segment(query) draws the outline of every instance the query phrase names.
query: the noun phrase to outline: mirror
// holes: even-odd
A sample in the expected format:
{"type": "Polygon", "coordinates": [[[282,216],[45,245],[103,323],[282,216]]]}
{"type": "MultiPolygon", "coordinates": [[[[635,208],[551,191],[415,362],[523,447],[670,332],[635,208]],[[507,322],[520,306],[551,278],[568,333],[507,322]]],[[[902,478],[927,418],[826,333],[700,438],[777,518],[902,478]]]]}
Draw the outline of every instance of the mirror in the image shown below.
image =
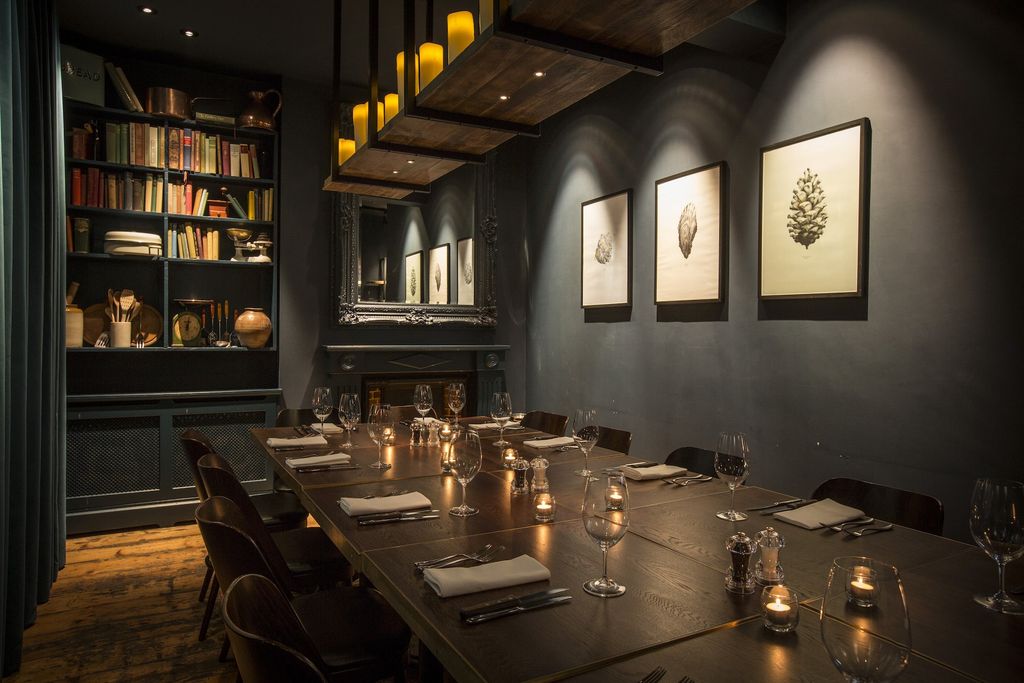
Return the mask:
{"type": "Polygon", "coordinates": [[[461,325],[493,327],[496,323],[493,277],[497,224],[493,204],[493,153],[483,165],[466,164],[433,183],[429,193],[417,193],[402,201],[342,194],[336,200],[333,258],[337,307],[334,317],[338,325],[461,325]]]}

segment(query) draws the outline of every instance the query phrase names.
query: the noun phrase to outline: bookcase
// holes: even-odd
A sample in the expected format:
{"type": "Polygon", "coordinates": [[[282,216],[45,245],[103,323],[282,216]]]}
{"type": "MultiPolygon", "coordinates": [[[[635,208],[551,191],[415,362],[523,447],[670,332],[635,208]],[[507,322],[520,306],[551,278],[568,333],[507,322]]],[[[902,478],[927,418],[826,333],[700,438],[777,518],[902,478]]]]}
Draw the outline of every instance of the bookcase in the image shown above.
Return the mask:
{"type": "MultiPolygon", "coordinates": [[[[177,438],[185,428],[198,427],[210,436],[253,492],[270,489],[273,471],[247,433],[251,427],[273,425],[278,401],[278,291],[280,135],[274,131],[127,111],[108,81],[104,106],[64,98],[66,161],[65,175],[69,240],[66,279],[80,284],[74,303],[91,314],[93,330],[109,290],[130,289],[160,315],[159,330],[142,329],[151,342],[144,348],[98,348],[88,344],[67,350],[68,412],[68,528],[71,533],[187,520],[194,510],[195,493],[177,438]],[[251,350],[241,346],[177,345],[174,341],[173,316],[186,310],[182,300],[214,301],[215,306],[191,304],[186,308],[203,317],[205,328],[227,338],[237,314],[248,308],[260,308],[271,318],[272,332],[265,347],[251,350]],[[107,237],[113,232],[148,234],[150,246],[132,254],[106,253],[107,237]],[[264,262],[234,261],[235,244],[228,230],[249,231],[248,242],[263,242],[264,262]],[[87,218],[88,233],[80,229],[87,218]]],[[[175,87],[194,94],[217,94],[222,112],[237,114],[245,104],[247,91],[281,87],[278,78],[231,74],[151,61],[137,55],[119,56],[94,46],[82,45],[123,66],[143,103],[147,86],[175,87]]]]}

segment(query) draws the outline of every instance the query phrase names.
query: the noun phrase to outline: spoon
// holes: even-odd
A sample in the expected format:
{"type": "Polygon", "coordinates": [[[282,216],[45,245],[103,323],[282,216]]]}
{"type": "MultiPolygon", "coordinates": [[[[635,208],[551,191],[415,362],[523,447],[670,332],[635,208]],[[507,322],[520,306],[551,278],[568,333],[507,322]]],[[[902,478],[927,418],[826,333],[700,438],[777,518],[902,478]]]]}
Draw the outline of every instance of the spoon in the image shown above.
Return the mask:
{"type": "Polygon", "coordinates": [[[133,290],[122,290],[119,297],[120,313],[119,318],[122,320],[127,320],[135,303],[135,296],[133,290]]]}

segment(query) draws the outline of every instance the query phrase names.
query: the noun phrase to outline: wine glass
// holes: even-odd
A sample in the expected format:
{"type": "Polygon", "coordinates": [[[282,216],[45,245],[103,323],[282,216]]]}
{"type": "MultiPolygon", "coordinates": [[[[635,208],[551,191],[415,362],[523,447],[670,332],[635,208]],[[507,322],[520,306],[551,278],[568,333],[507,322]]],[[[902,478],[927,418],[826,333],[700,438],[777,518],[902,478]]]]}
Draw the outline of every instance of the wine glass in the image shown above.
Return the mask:
{"type": "Polygon", "coordinates": [[[447,384],[445,392],[448,407],[455,415],[455,423],[458,423],[460,414],[464,407],[466,402],[466,389],[464,383],[460,382],[456,382],[447,384]]]}
{"type": "Polygon", "coordinates": [[[340,447],[348,449],[353,447],[351,436],[352,430],[359,421],[361,417],[360,401],[358,393],[342,393],[338,408],[339,418],[346,432],[346,441],[340,447]]]}
{"type": "Polygon", "coordinates": [[[464,436],[455,440],[451,443],[450,464],[452,472],[462,487],[462,501],[460,505],[449,510],[450,515],[458,517],[468,517],[478,514],[479,509],[471,507],[466,504],[466,487],[479,471],[481,467],[482,458],[481,443],[478,435],[468,431],[464,436]]]}
{"type": "Polygon", "coordinates": [[[390,404],[379,403],[374,405],[369,416],[368,431],[370,438],[378,446],[378,461],[368,466],[375,469],[387,470],[393,466],[389,463],[382,462],[382,450],[394,433],[394,421],[390,404]]]}
{"type": "Polygon", "coordinates": [[[598,441],[600,429],[598,425],[598,410],[591,408],[582,408],[576,410],[573,422],[573,439],[584,455],[584,469],[574,471],[576,475],[583,477],[591,477],[592,473],[589,467],[589,454],[598,441]]]}
{"type": "Polygon", "coordinates": [[[511,444],[503,439],[504,428],[511,416],[511,399],[508,392],[495,392],[492,396],[490,407],[490,415],[492,419],[499,427],[499,439],[494,445],[499,448],[505,448],[511,444]]]}
{"type": "Polygon", "coordinates": [[[994,595],[975,595],[975,601],[988,608],[1001,613],[1019,615],[1024,613],[1024,603],[1010,597],[1005,588],[1005,567],[1006,563],[1024,556],[1024,483],[1009,480],[987,479],[978,479],[975,483],[970,506],[970,530],[975,543],[997,562],[999,587],[994,595]]]}
{"type": "Polygon", "coordinates": [[[334,406],[330,387],[315,387],[312,399],[312,409],[314,414],[320,421],[321,426],[320,433],[324,435],[324,421],[334,412],[334,406]]]}
{"type": "Polygon", "coordinates": [[[589,594],[604,598],[616,597],[624,594],[626,588],[608,577],[607,562],[608,550],[624,537],[629,523],[629,508],[628,493],[625,478],[621,473],[613,473],[599,479],[588,477],[584,494],[582,509],[582,518],[586,532],[597,542],[603,553],[603,567],[602,576],[585,582],[582,587],[589,594]]]}
{"type": "Polygon", "coordinates": [[[429,412],[433,409],[433,399],[431,386],[427,384],[417,384],[414,391],[413,403],[415,408],[422,418],[425,418],[429,412]]]}
{"type": "Polygon", "coordinates": [[[819,614],[822,639],[832,663],[847,680],[853,683],[882,683],[896,679],[907,666],[911,649],[910,627],[904,590],[898,570],[893,566],[864,557],[841,557],[835,559],[829,574],[825,594],[819,614]]]}
{"type": "Polygon", "coordinates": [[[716,514],[718,518],[730,521],[741,521],[747,519],[747,514],[735,510],[735,490],[745,481],[749,474],[749,461],[750,451],[746,436],[737,432],[724,432],[719,435],[718,445],[715,452],[714,463],[715,470],[719,478],[726,482],[731,492],[730,509],[716,514]]]}

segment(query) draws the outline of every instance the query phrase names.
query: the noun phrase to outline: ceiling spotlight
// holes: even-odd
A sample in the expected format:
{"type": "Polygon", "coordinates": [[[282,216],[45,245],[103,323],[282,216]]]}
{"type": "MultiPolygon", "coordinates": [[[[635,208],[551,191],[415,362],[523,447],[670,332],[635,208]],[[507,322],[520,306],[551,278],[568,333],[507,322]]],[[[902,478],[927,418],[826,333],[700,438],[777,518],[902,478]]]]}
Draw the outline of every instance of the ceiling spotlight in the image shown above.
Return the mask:
{"type": "Polygon", "coordinates": [[[535,77],[541,77],[545,76],[545,72],[541,71],[535,71],[534,74],[535,77]]]}
{"type": "Polygon", "coordinates": [[[156,10],[151,7],[143,5],[138,5],[137,10],[144,14],[151,15],[156,14],[156,10]]]}
{"type": "Polygon", "coordinates": [[[187,28],[183,28],[180,32],[182,35],[188,38],[192,38],[197,36],[197,34],[194,30],[187,28]]]}
{"type": "Polygon", "coordinates": [[[397,174],[400,172],[397,170],[393,170],[392,172],[393,174],[397,174]]]}
{"type": "Polygon", "coordinates": [[[509,100],[509,96],[507,95],[500,95],[498,100],[505,101],[509,100]]]}
{"type": "Polygon", "coordinates": [[[414,160],[410,159],[411,160],[407,160],[407,164],[414,164],[414,160]]]}

